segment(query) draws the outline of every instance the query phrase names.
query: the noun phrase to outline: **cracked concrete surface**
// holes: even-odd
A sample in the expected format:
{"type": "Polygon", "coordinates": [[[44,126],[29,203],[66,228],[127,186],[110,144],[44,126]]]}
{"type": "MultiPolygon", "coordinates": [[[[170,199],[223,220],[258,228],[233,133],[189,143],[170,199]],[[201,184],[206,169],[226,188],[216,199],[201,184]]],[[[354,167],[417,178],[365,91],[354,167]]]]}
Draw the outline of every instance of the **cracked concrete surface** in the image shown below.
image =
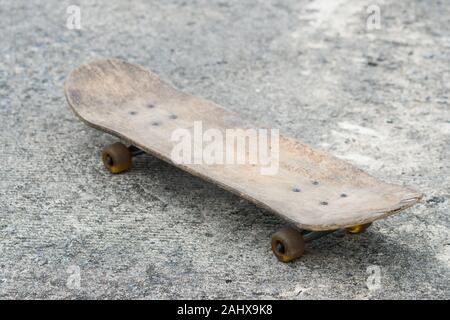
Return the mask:
{"type": "Polygon", "coordinates": [[[0,0],[1,57],[0,73],[0,298],[139,298],[150,299],[173,298],[379,299],[383,298],[446,299],[450,298],[450,233],[449,229],[450,169],[450,1],[303,0],[273,1],[41,1],[25,2],[0,0]],[[208,98],[250,119],[267,123],[290,135],[347,160],[383,180],[413,187],[426,194],[421,204],[373,225],[365,234],[354,236],[338,233],[309,244],[307,254],[295,263],[280,264],[269,250],[270,235],[285,223],[250,203],[147,155],[136,159],[131,172],[113,177],[104,170],[99,157],[102,147],[118,139],[85,126],[68,110],[63,93],[64,78],[75,67],[94,58],[117,57],[153,70],[182,90],[208,98]],[[73,4],[81,7],[81,31],[66,28],[67,7],[73,4]],[[366,29],[367,7],[375,4],[381,8],[381,30],[366,29]],[[374,285],[372,271],[380,272],[379,287],[374,285]]]}

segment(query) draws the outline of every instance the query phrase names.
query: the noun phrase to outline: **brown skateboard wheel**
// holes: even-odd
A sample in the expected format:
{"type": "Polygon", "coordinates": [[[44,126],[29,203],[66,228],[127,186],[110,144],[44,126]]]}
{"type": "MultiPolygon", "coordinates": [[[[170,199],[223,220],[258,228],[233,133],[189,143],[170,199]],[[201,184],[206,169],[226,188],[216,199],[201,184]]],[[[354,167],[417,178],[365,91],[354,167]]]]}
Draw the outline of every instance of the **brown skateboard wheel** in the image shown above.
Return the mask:
{"type": "Polygon", "coordinates": [[[132,163],[132,159],[131,154],[128,148],[123,144],[119,142],[112,144],[105,147],[102,152],[102,160],[105,166],[111,173],[115,174],[123,172],[127,170],[131,167],[132,163]]]}
{"type": "Polygon", "coordinates": [[[352,234],[358,234],[363,233],[366,229],[370,227],[372,223],[366,223],[368,224],[357,225],[352,227],[346,228],[347,233],[352,234]]]}
{"type": "Polygon", "coordinates": [[[280,230],[273,235],[271,243],[272,250],[275,255],[280,261],[285,262],[289,262],[294,260],[302,256],[304,252],[304,239],[301,233],[295,229],[289,227],[280,230]]]}

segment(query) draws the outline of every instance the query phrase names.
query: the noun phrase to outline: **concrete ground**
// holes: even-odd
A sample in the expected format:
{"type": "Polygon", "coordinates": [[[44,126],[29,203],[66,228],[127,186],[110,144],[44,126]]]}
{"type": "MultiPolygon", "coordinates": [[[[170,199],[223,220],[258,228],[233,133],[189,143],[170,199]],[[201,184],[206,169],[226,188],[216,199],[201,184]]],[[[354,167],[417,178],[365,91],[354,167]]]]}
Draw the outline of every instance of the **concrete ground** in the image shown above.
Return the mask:
{"type": "Polygon", "coordinates": [[[450,160],[450,1],[339,0],[165,1],[23,1],[0,0],[0,122],[0,298],[142,298],[146,299],[177,298],[383,299],[450,299],[450,160]],[[407,211],[376,223],[366,234],[351,236],[340,233],[309,244],[306,256],[292,264],[278,263],[269,248],[270,236],[285,222],[233,195],[147,155],[136,159],[133,171],[112,177],[102,166],[99,157],[102,147],[118,139],[83,125],[68,108],[62,91],[65,76],[77,65],[103,57],[118,57],[153,70],[181,89],[212,100],[251,119],[266,122],[288,134],[334,154],[387,181],[412,186],[425,194],[423,202],[407,211]],[[66,8],[74,4],[81,8],[81,29],[68,29],[66,8]],[[370,29],[372,15],[366,11],[371,4],[381,8],[380,29],[370,29]]]}

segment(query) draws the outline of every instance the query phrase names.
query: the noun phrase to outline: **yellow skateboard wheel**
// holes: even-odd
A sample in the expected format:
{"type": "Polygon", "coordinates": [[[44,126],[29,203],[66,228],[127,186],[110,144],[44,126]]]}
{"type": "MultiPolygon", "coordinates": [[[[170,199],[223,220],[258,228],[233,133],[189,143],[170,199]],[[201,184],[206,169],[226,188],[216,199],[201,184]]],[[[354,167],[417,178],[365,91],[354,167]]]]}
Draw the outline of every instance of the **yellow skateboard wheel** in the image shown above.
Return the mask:
{"type": "Polygon", "coordinates": [[[362,233],[368,228],[369,228],[372,223],[368,223],[366,224],[358,225],[347,228],[346,229],[347,233],[352,234],[358,234],[362,233]]]}
{"type": "Polygon", "coordinates": [[[112,144],[105,147],[102,152],[102,160],[105,166],[111,173],[115,174],[123,172],[127,170],[131,167],[132,163],[132,159],[131,154],[128,148],[123,144],[119,142],[112,144]]]}
{"type": "Polygon", "coordinates": [[[275,233],[272,237],[271,244],[272,250],[276,257],[281,261],[286,263],[294,260],[302,256],[304,252],[304,240],[303,236],[300,232],[295,229],[291,228],[285,228],[275,233]]]}

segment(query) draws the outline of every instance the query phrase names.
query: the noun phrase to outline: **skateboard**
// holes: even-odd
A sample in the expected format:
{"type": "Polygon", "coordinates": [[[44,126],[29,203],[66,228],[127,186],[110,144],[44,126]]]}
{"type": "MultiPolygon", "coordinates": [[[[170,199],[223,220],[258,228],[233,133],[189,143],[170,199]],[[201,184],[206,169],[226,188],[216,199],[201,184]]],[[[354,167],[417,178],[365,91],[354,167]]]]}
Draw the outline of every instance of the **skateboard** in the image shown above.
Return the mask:
{"type": "MultiPolygon", "coordinates": [[[[102,158],[105,167],[112,173],[116,174],[130,169],[133,157],[147,153],[248,200],[288,221],[290,226],[272,234],[271,246],[275,255],[280,261],[289,262],[303,255],[305,243],[335,231],[343,229],[352,234],[360,233],[367,229],[373,221],[384,218],[411,206],[420,200],[423,195],[411,189],[379,180],[346,162],[294,139],[280,134],[268,144],[270,150],[277,149],[277,171],[262,174],[263,163],[201,162],[201,152],[185,161],[174,160],[174,149],[179,141],[174,140],[174,132],[193,132],[197,123],[204,129],[212,129],[219,136],[227,136],[227,130],[237,129],[243,136],[249,129],[262,127],[245,120],[237,114],[205,99],[180,91],[143,67],[115,59],[106,59],[92,62],[78,67],[71,72],[65,82],[65,95],[69,105],[76,115],[88,125],[118,137],[130,146],[118,142],[104,148],[102,158]]],[[[237,145],[228,145],[231,151],[236,151],[237,145]]],[[[199,141],[187,144],[195,147],[199,141]]],[[[250,152],[246,148],[245,155],[250,152]]]]}

